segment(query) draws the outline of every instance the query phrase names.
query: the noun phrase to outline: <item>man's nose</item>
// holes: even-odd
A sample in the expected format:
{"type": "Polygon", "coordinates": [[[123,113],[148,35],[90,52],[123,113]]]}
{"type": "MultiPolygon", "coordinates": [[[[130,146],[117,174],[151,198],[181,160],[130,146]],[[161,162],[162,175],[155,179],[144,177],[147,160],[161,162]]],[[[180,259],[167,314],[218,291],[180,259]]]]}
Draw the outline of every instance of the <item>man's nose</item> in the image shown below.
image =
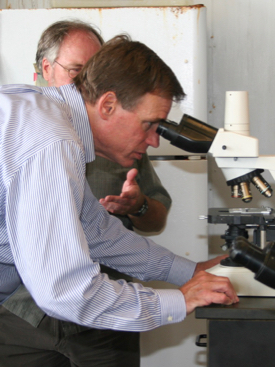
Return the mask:
{"type": "Polygon", "coordinates": [[[152,131],[148,133],[148,135],[146,139],[146,143],[150,146],[155,147],[153,148],[158,148],[159,144],[159,139],[160,137],[158,133],[155,132],[157,131],[152,131]]]}

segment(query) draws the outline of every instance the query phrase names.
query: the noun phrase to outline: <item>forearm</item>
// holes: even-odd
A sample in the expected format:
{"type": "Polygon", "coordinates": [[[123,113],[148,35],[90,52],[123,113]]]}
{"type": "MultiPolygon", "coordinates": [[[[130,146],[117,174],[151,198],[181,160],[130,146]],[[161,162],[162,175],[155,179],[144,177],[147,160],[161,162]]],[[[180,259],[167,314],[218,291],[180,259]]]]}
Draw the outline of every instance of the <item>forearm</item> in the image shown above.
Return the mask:
{"type": "Polygon", "coordinates": [[[139,217],[134,216],[128,213],[128,215],[134,227],[139,230],[145,232],[159,232],[165,225],[167,217],[168,212],[165,206],[160,202],[156,200],[144,195],[144,198],[146,198],[148,204],[148,208],[147,212],[143,215],[139,217]]]}

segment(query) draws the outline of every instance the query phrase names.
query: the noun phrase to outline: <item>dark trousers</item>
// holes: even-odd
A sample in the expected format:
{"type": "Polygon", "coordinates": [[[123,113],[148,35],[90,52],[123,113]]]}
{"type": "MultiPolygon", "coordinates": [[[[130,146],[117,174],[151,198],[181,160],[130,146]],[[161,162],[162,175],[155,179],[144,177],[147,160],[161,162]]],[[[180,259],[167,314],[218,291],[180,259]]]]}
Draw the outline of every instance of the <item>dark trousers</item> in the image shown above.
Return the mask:
{"type": "Polygon", "coordinates": [[[35,328],[22,319],[11,313],[2,306],[0,306],[0,367],[96,367],[100,366],[109,367],[139,367],[140,363],[139,342],[139,333],[114,331],[110,330],[88,329],[79,333],[65,336],[62,327],[62,322],[47,316],[43,319],[38,328],[35,328]]]}

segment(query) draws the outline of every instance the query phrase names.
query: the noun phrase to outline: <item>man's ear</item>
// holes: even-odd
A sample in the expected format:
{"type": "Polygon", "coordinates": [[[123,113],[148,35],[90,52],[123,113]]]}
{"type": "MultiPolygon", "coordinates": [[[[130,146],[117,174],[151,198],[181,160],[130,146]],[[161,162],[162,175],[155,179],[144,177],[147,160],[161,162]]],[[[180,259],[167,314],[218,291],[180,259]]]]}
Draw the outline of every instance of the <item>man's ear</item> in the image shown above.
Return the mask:
{"type": "Polygon", "coordinates": [[[51,77],[52,71],[52,66],[49,61],[45,58],[43,58],[42,63],[42,68],[43,78],[47,81],[49,81],[51,77]]]}
{"type": "Polygon", "coordinates": [[[99,98],[98,107],[98,111],[100,115],[101,118],[105,120],[112,116],[116,109],[118,102],[116,95],[114,92],[110,91],[105,93],[99,98]]]}

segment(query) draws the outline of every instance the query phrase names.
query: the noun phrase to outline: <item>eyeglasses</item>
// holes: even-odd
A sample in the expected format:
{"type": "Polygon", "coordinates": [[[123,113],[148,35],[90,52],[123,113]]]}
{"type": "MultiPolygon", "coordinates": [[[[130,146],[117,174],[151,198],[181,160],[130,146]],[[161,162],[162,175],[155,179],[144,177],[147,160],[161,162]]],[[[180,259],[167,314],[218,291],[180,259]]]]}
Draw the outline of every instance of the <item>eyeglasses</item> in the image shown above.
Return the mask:
{"type": "Polygon", "coordinates": [[[75,68],[69,69],[68,69],[55,60],[54,62],[56,63],[60,66],[65,70],[68,72],[69,77],[73,79],[73,78],[77,76],[78,74],[82,69],[82,67],[75,68]]]}

